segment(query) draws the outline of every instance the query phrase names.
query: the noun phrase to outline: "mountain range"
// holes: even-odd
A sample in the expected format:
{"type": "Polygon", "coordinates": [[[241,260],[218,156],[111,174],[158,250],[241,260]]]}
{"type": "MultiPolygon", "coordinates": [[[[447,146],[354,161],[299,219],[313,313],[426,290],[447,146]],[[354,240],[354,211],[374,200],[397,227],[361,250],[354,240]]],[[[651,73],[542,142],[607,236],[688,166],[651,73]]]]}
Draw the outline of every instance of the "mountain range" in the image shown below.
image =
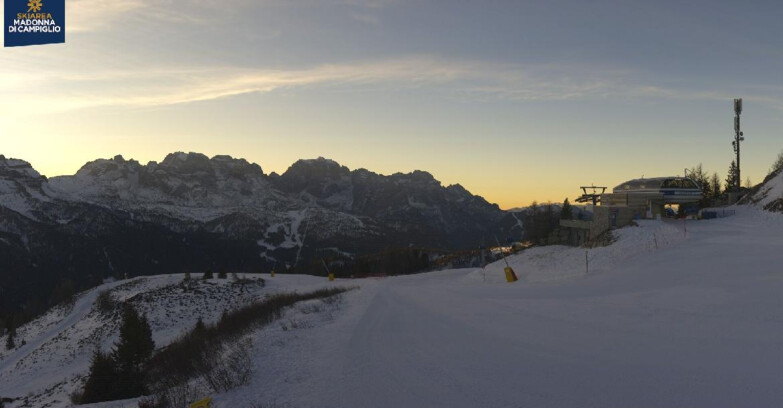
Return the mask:
{"type": "Polygon", "coordinates": [[[48,178],[39,174],[27,161],[0,156],[0,257],[4,269],[0,274],[0,308],[5,309],[21,304],[35,310],[77,289],[97,284],[110,276],[118,277],[214,269],[245,271],[294,269],[300,272],[320,268],[320,259],[347,259],[402,248],[423,248],[445,251],[469,248],[492,242],[495,238],[522,234],[516,218],[459,185],[444,186],[426,171],[381,175],[365,169],[350,170],[330,159],[299,160],[282,174],[265,174],[258,164],[230,157],[177,152],[167,155],[163,161],[144,164],[118,156],[87,163],[73,175],[48,178]]]}

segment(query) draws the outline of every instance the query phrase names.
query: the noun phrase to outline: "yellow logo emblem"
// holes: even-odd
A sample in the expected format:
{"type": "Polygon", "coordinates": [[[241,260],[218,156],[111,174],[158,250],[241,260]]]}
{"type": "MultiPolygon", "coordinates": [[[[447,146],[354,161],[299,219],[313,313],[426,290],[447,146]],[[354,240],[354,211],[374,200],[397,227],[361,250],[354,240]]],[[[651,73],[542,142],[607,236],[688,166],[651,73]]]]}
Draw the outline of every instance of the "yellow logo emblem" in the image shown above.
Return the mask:
{"type": "Polygon", "coordinates": [[[29,8],[27,12],[37,12],[41,10],[42,6],[42,0],[30,0],[27,4],[29,8]]]}

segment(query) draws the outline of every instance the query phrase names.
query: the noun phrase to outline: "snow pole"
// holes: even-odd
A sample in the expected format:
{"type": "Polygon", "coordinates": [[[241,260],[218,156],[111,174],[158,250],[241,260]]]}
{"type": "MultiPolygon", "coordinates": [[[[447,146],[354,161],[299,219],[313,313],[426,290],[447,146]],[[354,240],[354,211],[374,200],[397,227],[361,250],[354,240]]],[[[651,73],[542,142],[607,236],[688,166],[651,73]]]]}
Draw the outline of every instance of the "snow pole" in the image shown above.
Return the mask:
{"type": "Polygon", "coordinates": [[[588,229],[585,239],[585,260],[586,268],[585,273],[588,274],[589,272],[589,262],[588,257],[590,245],[590,232],[588,229]]]}
{"type": "Polygon", "coordinates": [[[482,244],[480,247],[480,254],[482,270],[483,282],[486,282],[486,265],[487,265],[485,253],[486,249],[484,245],[483,244],[483,238],[482,240],[482,244]]]}
{"type": "Polygon", "coordinates": [[[589,272],[589,261],[588,256],[589,250],[586,249],[585,254],[585,258],[586,272],[584,273],[588,274],[589,272]]]}
{"type": "Polygon", "coordinates": [[[506,265],[504,269],[506,279],[508,283],[512,283],[518,280],[517,276],[513,270],[510,266],[508,262],[501,246],[497,237],[495,237],[496,241],[501,252],[502,257],[506,265]]]}

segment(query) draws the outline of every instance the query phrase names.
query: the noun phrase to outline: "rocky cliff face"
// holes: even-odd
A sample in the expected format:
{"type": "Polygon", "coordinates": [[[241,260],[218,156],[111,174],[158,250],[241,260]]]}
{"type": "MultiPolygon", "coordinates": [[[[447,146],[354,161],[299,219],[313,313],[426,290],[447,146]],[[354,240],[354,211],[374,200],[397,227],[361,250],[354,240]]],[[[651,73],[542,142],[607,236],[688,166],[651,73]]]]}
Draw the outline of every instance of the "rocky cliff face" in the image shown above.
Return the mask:
{"type": "MultiPolygon", "coordinates": [[[[46,178],[37,173],[27,162],[0,156],[0,274],[0,291],[21,285],[55,285],[65,279],[94,283],[109,275],[139,275],[216,268],[251,270],[300,266],[328,256],[354,257],[394,248],[410,247],[456,249],[479,246],[496,235],[507,236],[500,225],[505,214],[498,207],[456,185],[444,187],[427,172],[417,171],[406,174],[380,175],[364,169],[351,170],[329,159],[299,160],[281,175],[265,175],[259,165],[226,156],[209,157],[196,153],[172,153],[161,162],[140,163],[120,156],[88,162],[75,175],[46,178]]],[[[10,303],[17,296],[5,296],[3,302],[10,303]]]]}

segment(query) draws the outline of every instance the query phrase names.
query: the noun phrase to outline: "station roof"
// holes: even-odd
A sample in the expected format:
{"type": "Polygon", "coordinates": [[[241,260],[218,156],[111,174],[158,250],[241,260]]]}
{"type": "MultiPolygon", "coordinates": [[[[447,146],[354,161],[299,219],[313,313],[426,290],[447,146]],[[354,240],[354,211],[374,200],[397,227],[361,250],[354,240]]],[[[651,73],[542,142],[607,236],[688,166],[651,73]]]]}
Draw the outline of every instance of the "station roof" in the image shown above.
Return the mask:
{"type": "Polygon", "coordinates": [[[692,180],[686,177],[671,176],[667,177],[643,178],[628,180],[613,188],[613,192],[617,193],[621,192],[638,191],[659,191],[662,189],[670,188],[677,189],[700,189],[698,185],[692,180]]]}

